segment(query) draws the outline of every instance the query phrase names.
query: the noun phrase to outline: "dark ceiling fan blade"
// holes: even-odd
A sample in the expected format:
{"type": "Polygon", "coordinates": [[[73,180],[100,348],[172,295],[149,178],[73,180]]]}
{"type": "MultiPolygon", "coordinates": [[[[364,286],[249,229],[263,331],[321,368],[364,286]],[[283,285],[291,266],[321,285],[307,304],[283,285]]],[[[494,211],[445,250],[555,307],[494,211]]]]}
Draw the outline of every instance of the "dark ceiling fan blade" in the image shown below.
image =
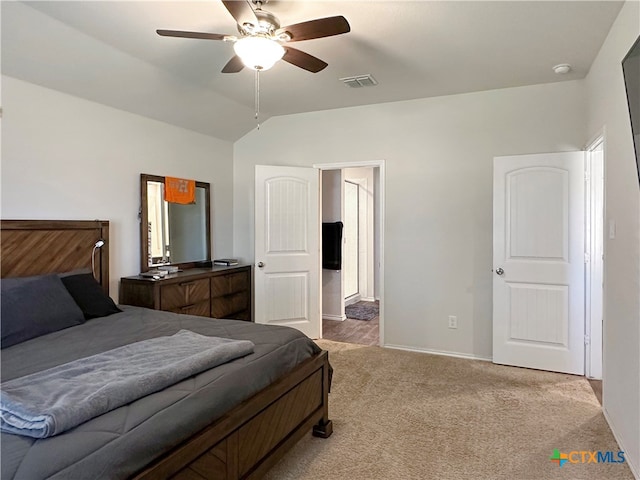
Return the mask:
{"type": "Polygon", "coordinates": [[[183,31],[167,30],[157,30],[157,34],[164,36],[174,37],[191,38],[197,39],[220,40],[224,40],[229,35],[218,34],[214,33],[194,32],[183,31]]]}
{"type": "Polygon", "coordinates": [[[311,72],[316,73],[324,69],[328,64],[320,59],[297,49],[284,45],[285,53],[282,59],[291,64],[311,72]]]}
{"type": "Polygon", "coordinates": [[[308,21],[283,27],[276,31],[276,36],[285,32],[289,34],[292,42],[332,36],[346,33],[350,31],[350,25],[344,16],[336,16],[308,21]]]}
{"type": "Polygon", "coordinates": [[[237,73],[241,71],[244,67],[243,63],[239,56],[234,55],[225,66],[222,70],[222,73],[237,73]]]}
{"type": "Polygon", "coordinates": [[[222,2],[226,8],[239,25],[241,26],[247,23],[257,26],[259,22],[250,3],[246,0],[222,0],[222,2]]]}

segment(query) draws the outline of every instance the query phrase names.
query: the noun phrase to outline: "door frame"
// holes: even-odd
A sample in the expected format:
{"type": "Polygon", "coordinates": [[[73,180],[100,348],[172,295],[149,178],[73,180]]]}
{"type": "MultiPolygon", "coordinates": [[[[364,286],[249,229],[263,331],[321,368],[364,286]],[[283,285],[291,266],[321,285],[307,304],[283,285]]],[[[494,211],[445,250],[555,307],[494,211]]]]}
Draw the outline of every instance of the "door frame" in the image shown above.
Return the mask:
{"type": "Polygon", "coordinates": [[[602,379],[604,303],[604,207],[605,197],[604,192],[605,184],[604,180],[606,143],[605,132],[602,128],[585,147],[586,156],[585,215],[585,348],[585,374],[586,378],[602,379]],[[601,160],[592,155],[601,146],[601,160]]]}
{"type": "Polygon", "coordinates": [[[355,265],[356,285],[356,292],[350,295],[347,295],[346,290],[346,282],[344,278],[347,276],[347,268],[344,268],[346,263],[346,256],[343,252],[343,270],[346,274],[343,278],[343,283],[345,286],[343,294],[346,307],[347,306],[356,303],[360,300],[361,296],[360,291],[360,261],[360,245],[361,241],[360,228],[361,221],[360,210],[360,184],[351,180],[343,179],[342,182],[343,189],[345,187],[343,213],[344,211],[343,223],[344,227],[343,232],[347,242],[349,242],[349,236],[347,230],[348,221],[346,221],[347,215],[347,192],[346,183],[356,186],[356,232],[356,261],[355,265]]]}
{"type": "Polygon", "coordinates": [[[359,233],[358,246],[359,254],[364,252],[364,254],[359,256],[358,268],[359,286],[357,294],[349,298],[353,300],[345,304],[354,303],[359,300],[370,301],[375,301],[375,280],[374,276],[375,254],[375,244],[374,240],[375,234],[374,227],[375,205],[373,199],[370,200],[367,191],[375,191],[374,178],[374,169],[371,167],[361,167],[366,169],[367,175],[363,177],[353,176],[349,173],[351,169],[344,169],[344,182],[348,182],[357,184],[359,188],[359,202],[358,221],[359,233]]]}
{"type": "MultiPolygon", "coordinates": [[[[378,277],[379,307],[379,342],[380,346],[384,346],[384,255],[385,207],[385,184],[386,180],[385,167],[385,160],[373,160],[369,161],[363,161],[313,164],[312,166],[320,171],[329,170],[341,170],[347,168],[370,167],[378,168],[379,176],[379,187],[377,193],[378,198],[379,222],[377,226],[379,259],[378,277]]],[[[319,194],[322,195],[322,177],[320,177],[319,194]]],[[[322,207],[322,200],[320,197],[320,210],[322,207]]],[[[322,312],[320,312],[320,319],[322,319],[322,312]]],[[[320,212],[320,220],[322,217],[322,212],[320,212]]]]}

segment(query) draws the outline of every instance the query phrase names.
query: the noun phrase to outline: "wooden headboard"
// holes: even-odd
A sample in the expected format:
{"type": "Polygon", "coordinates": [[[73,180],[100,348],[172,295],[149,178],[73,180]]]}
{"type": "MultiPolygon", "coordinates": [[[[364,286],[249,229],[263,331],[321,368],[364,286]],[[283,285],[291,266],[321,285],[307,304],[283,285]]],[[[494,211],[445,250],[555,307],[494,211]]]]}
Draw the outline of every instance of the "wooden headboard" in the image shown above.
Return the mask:
{"type": "Polygon", "coordinates": [[[17,277],[66,272],[81,269],[92,268],[92,252],[97,240],[103,239],[105,244],[95,252],[95,276],[107,294],[109,293],[109,222],[100,220],[88,221],[46,220],[0,220],[0,277],[17,277]]]}

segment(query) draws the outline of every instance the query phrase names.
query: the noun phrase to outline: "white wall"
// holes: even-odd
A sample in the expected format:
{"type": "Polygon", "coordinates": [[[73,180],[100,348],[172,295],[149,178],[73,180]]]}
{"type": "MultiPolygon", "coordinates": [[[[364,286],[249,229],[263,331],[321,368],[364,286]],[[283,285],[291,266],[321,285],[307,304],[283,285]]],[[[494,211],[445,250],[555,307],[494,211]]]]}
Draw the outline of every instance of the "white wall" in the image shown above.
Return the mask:
{"type": "Polygon", "coordinates": [[[213,254],[222,258],[232,254],[232,144],[227,142],[34,85],[3,75],[2,80],[3,116],[2,120],[1,215],[2,219],[69,219],[84,220],[101,219],[110,221],[110,253],[111,295],[117,299],[119,277],[140,272],[140,249],[138,211],[140,203],[139,183],[140,173],[175,176],[209,182],[212,186],[212,204],[213,254]]]}
{"type": "Polygon", "coordinates": [[[640,190],[634,156],[630,123],[621,66],[621,61],[640,33],[640,2],[631,0],[624,5],[586,79],[588,99],[588,135],[593,136],[605,127],[605,243],[604,278],[605,292],[604,305],[603,406],[610,424],[637,478],[640,478],[640,190]],[[609,238],[608,232],[611,221],[616,223],[616,235],[614,239],[609,238]]]}
{"type": "Polygon", "coordinates": [[[234,256],[253,261],[253,211],[254,165],[261,164],[309,166],[323,163],[386,160],[385,251],[385,307],[384,338],[387,345],[405,346],[417,349],[445,351],[480,357],[491,357],[492,179],[493,156],[581,149],[585,140],[585,98],[583,81],[571,81],[559,83],[302,114],[273,118],[234,144],[234,256]],[[459,327],[456,331],[447,328],[447,315],[458,315],[459,327]]]}

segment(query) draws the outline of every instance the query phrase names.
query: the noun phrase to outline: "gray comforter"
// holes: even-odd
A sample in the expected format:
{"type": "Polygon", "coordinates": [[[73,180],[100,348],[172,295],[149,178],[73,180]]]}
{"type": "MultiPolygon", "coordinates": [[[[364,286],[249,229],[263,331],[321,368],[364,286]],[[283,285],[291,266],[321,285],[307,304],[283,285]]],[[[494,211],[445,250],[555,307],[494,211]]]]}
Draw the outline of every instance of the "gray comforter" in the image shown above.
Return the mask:
{"type": "Polygon", "coordinates": [[[157,337],[133,343],[2,383],[0,395],[0,431],[37,438],[45,438],[56,435],[109,411],[167,387],[184,379],[252,352],[254,344],[247,340],[237,340],[200,335],[185,329],[172,335],[157,337]]]}
{"type": "Polygon", "coordinates": [[[2,350],[2,381],[8,381],[135,342],[172,334],[184,329],[210,336],[248,340],[255,344],[253,353],[189,378],[167,388],[106,413],[55,437],[38,439],[3,433],[1,439],[2,479],[27,479],[54,478],[58,479],[125,478],[138,471],[153,460],[194,434],[243,400],[251,396],[320,350],[313,342],[296,330],[229,320],[216,320],[124,306],[123,312],[112,316],[91,320],[84,324],[37,338],[2,350]]]}

